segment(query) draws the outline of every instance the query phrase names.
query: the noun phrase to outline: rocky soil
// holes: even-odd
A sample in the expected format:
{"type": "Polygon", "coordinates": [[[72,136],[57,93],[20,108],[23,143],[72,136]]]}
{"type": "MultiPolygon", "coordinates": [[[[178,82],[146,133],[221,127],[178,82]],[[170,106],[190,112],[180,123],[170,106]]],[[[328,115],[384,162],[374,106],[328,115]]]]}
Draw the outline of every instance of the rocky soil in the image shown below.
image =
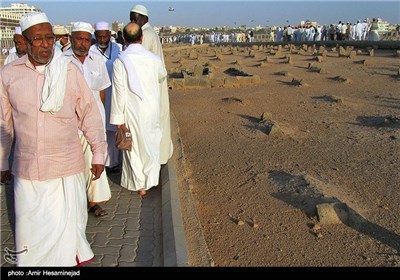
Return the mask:
{"type": "MultiPolygon", "coordinates": [[[[178,123],[184,154],[178,159],[185,169],[180,175],[193,200],[210,257],[209,265],[218,266],[400,266],[400,95],[399,58],[393,50],[350,49],[346,50],[309,48],[300,46],[290,47],[214,47],[202,47],[164,48],[167,69],[170,74],[170,100],[171,110],[178,123]],[[225,72],[229,67],[260,78],[249,80],[235,78],[235,73],[225,72]],[[197,79],[206,81],[195,82],[195,68],[200,66],[203,72],[197,79]],[[228,79],[241,81],[223,83],[228,79]],[[184,83],[183,76],[191,81],[184,83]]],[[[186,215],[191,211],[183,209],[191,265],[206,265],[196,257],[191,218],[186,215]]]]}

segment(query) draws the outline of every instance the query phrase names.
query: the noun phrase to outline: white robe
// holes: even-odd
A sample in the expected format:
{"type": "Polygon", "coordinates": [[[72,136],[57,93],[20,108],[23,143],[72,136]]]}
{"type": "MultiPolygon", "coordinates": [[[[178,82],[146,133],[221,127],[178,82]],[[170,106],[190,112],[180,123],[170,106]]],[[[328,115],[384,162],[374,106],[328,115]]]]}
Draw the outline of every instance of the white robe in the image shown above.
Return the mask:
{"type": "Polygon", "coordinates": [[[15,237],[16,251],[26,251],[17,255],[17,266],[75,266],[79,263],[83,263],[92,259],[94,255],[87,240],[85,231],[88,217],[86,191],[83,173],[62,178],[43,181],[32,180],[27,180],[16,177],[14,179],[15,221],[15,237]]]}
{"type": "MultiPolygon", "coordinates": [[[[161,114],[162,136],[160,148],[160,164],[166,164],[171,157],[173,153],[173,146],[171,137],[170,120],[170,111],[168,89],[167,79],[164,79],[161,84],[160,88],[161,100],[161,114]]],[[[143,47],[160,57],[165,67],[164,57],[161,43],[157,34],[152,26],[148,22],[142,26],[143,36],[143,41],[142,43],[143,47]]]]}
{"type": "Polygon", "coordinates": [[[164,65],[159,57],[148,51],[141,44],[130,44],[124,52],[124,62],[119,58],[114,63],[112,87],[113,91],[110,121],[116,125],[125,123],[132,134],[133,146],[131,151],[123,151],[121,185],[129,190],[136,191],[143,189],[147,190],[158,185],[159,181],[160,161],[160,147],[162,132],[160,110],[160,82],[165,79],[167,74],[164,65]],[[140,90],[142,94],[136,93],[131,90],[128,79],[128,75],[131,76],[136,73],[135,80],[140,83],[140,90]],[[127,69],[124,64],[126,60],[134,69],[134,73],[127,73],[127,69]]]}
{"type": "MultiPolygon", "coordinates": [[[[106,119],[104,106],[101,100],[99,91],[103,90],[111,85],[110,79],[109,79],[106,67],[101,57],[94,53],[89,53],[83,64],[77,58],[73,56],[73,51],[70,49],[63,53],[67,56],[71,57],[71,61],[81,70],[89,87],[92,91],[95,100],[101,114],[104,127],[104,136],[106,140],[106,119]]],[[[106,172],[102,172],[101,176],[96,181],[92,181],[91,165],[93,156],[89,145],[83,133],[80,130],[80,138],[83,149],[85,162],[85,170],[84,172],[86,181],[87,193],[89,202],[101,202],[108,201],[111,197],[111,192],[107,177],[106,172]]]]}
{"type": "MultiPolygon", "coordinates": [[[[105,89],[106,96],[105,97],[106,128],[107,136],[108,152],[106,157],[105,166],[109,166],[111,168],[119,165],[121,160],[121,155],[120,151],[116,148],[115,141],[115,136],[116,126],[110,124],[110,117],[112,92],[111,85],[105,89]]],[[[99,50],[97,44],[91,45],[90,51],[97,54],[101,56],[106,65],[107,70],[109,75],[109,79],[112,80],[113,72],[113,64],[115,60],[118,56],[122,49],[122,45],[113,42],[109,42],[109,45],[104,54],[99,50]]]]}

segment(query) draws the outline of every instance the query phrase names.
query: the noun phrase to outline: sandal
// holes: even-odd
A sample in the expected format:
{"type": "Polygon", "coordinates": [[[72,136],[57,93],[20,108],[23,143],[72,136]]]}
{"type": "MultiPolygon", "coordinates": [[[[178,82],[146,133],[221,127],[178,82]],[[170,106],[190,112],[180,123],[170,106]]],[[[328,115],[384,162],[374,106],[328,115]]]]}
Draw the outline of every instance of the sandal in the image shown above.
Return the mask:
{"type": "Polygon", "coordinates": [[[95,217],[102,217],[108,215],[107,211],[103,209],[97,204],[89,208],[89,212],[93,213],[95,217]]]}

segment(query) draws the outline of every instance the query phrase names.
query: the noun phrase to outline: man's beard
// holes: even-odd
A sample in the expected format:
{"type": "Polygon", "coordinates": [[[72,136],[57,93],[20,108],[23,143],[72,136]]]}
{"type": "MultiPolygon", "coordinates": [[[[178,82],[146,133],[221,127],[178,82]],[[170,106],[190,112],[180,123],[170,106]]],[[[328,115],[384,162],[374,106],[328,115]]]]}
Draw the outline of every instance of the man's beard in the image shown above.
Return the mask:
{"type": "Polygon", "coordinates": [[[75,55],[76,55],[80,57],[82,57],[87,56],[89,51],[88,50],[84,50],[74,49],[74,51],[75,55]]]}

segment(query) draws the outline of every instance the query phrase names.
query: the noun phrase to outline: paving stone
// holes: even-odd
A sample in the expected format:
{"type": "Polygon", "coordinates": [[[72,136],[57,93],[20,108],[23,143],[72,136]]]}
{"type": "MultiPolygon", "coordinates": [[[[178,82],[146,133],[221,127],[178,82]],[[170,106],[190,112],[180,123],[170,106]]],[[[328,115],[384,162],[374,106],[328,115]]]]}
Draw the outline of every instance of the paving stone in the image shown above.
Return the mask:
{"type": "Polygon", "coordinates": [[[121,250],[120,255],[119,261],[132,262],[135,260],[136,256],[136,246],[132,245],[123,245],[121,250]]]}
{"type": "Polygon", "coordinates": [[[131,245],[137,247],[138,242],[139,238],[140,237],[132,237],[132,238],[114,239],[110,239],[107,244],[109,246],[114,246],[131,245]]]}
{"type": "Polygon", "coordinates": [[[119,254],[114,254],[116,255],[105,255],[101,262],[102,266],[109,267],[114,267],[118,266],[118,262],[119,254]]]}
{"type": "Polygon", "coordinates": [[[123,226],[113,226],[111,229],[109,237],[111,239],[122,239],[123,235],[124,235],[124,231],[125,227],[123,226]]]}
{"type": "Polygon", "coordinates": [[[95,255],[107,255],[105,254],[119,255],[119,252],[121,248],[120,244],[115,246],[92,246],[92,249],[95,255]]]}

